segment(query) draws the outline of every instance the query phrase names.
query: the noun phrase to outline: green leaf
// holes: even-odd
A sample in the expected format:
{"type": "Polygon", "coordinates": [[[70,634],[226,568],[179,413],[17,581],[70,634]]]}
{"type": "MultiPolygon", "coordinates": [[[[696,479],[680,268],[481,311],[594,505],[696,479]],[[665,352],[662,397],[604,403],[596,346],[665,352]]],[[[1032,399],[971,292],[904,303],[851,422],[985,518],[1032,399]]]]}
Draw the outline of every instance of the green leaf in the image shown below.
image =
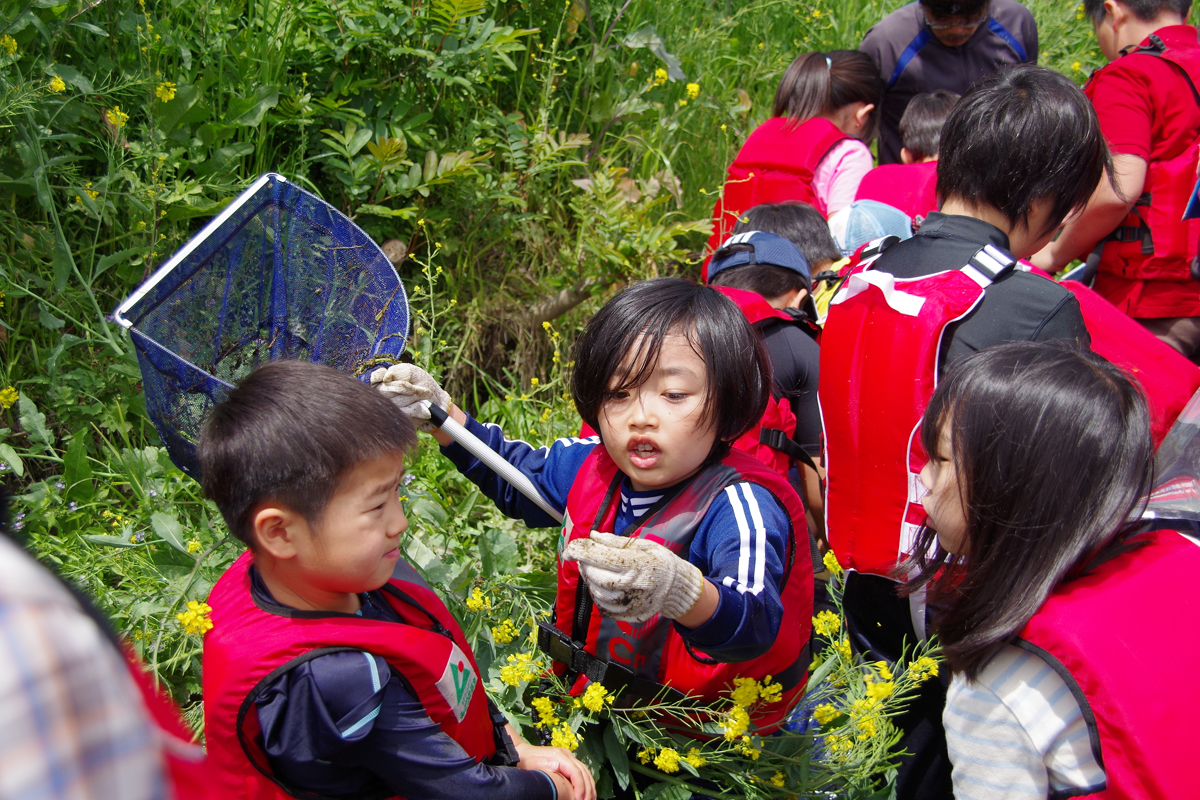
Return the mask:
{"type": "Polygon", "coordinates": [[[278,86],[261,86],[248,98],[236,98],[230,101],[225,120],[230,124],[257,127],[262,121],[267,111],[278,105],[280,92],[278,86]]]}
{"type": "Polygon", "coordinates": [[[175,98],[159,107],[157,118],[158,128],[165,133],[169,133],[180,123],[184,116],[202,97],[202,92],[197,85],[180,83],[176,88],[175,98]]]}
{"type": "Polygon", "coordinates": [[[448,517],[441,505],[434,501],[425,498],[421,498],[412,503],[410,515],[422,518],[434,526],[439,527],[445,526],[448,521],[448,517]]]}
{"type": "Polygon", "coordinates": [[[116,264],[121,262],[130,260],[135,256],[149,251],[151,247],[145,246],[136,246],[119,251],[102,257],[97,263],[93,271],[92,276],[93,281],[110,268],[116,264]]]}
{"type": "Polygon", "coordinates": [[[0,461],[6,462],[16,476],[20,478],[24,476],[24,466],[22,461],[12,447],[6,444],[0,443],[0,461]]]}
{"type": "Polygon", "coordinates": [[[60,232],[56,232],[52,260],[52,264],[56,290],[60,292],[64,289],[73,270],[74,262],[69,246],[60,232]]]}
{"type": "Polygon", "coordinates": [[[392,217],[397,217],[403,219],[410,219],[414,217],[418,211],[417,207],[412,206],[396,209],[374,204],[363,204],[355,209],[355,214],[366,214],[375,216],[392,217]]]}
{"type": "Polygon", "coordinates": [[[67,498],[84,501],[89,500],[94,496],[93,474],[88,457],[89,436],[86,428],[79,431],[72,440],[63,456],[63,479],[67,486],[67,498]]]}
{"type": "Polygon", "coordinates": [[[187,549],[184,539],[184,533],[182,527],[174,515],[162,512],[155,512],[151,517],[151,526],[157,535],[176,549],[186,554],[187,549]]]}
{"type": "Polygon", "coordinates": [[[35,404],[23,393],[19,393],[19,424],[33,442],[41,443],[47,451],[53,454],[54,436],[46,425],[46,416],[38,410],[35,404]]]}
{"type": "Polygon", "coordinates": [[[613,772],[620,787],[623,791],[629,785],[630,777],[628,754],[626,747],[618,740],[618,733],[615,725],[610,724],[604,729],[603,740],[604,748],[613,772]]]}
{"type": "Polygon", "coordinates": [[[68,65],[55,63],[48,65],[45,69],[45,73],[50,75],[59,77],[63,82],[76,88],[82,92],[90,94],[94,91],[91,81],[76,69],[68,65]]]}
{"type": "Polygon", "coordinates": [[[83,535],[83,539],[94,544],[111,547],[122,547],[127,548],[136,546],[136,543],[130,542],[128,538],[123,536],[99,535],[83,535]]]}
{"type": "Polygon", "coordinates": [[[38,319],[40,324],[46,328],[52,330],[58,330],[65,326],[65,321],[56,317],[49,311],[45,305],[39,303],[38,319]]]}
{"type": "Polygon", "coordinates": [[[626,47],[634,49],[646,47],[666,65],[669,78],[674,81],[686,80],[686,75],[681,68],[680,59],[666,50],[664,42],[653,24],[647,24],[628,36],[623,43],[626,47]]]}
{"type": "Polygon", "coordinates": [[[72,26],[81,28],[99,36],[107,38],[109,35],[105,30],[91,23],[80,21],[72,22],[72,26]]]}

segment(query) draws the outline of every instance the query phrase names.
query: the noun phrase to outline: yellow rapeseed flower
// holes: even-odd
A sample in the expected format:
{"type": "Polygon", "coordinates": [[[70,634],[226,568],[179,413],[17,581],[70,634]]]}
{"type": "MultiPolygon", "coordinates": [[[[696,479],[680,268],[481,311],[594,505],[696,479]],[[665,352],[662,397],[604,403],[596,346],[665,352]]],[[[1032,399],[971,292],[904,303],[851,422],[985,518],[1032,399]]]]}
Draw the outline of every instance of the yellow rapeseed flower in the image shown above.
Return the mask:
{"type": "Polygon", "coordinates": [[[739,677],[734,679],[735,689],[731,694],[731,698],[735,704],[740,706],[749,707],[759,699],[760,689],[758,682],[754,678],[739,677]]]}
{"type": "Polygon", "coordinates": [[[724,736],[727,741],[734,741],[744,734],[750,724],[749,715],[745,708],[739,705],[734,705],[726,715],[723,725],[724,736]]]}
{"type": "Polygon", "coordinates": [[[698,97],[700,90],[699,84],[695,83],[688,83],[685,88],[686,95],[690,99],[695,99],[698,97]]]}
{"type": "Polygon", "coordinates": [[[466,605],[470,611],[477,612],[484,610],[492,610],[492,604],[490,598],[484,596],[480,588],[476,587],[466,601],[466,605]]]}
{"type": "Polygon", "coordinates": [[[551,739],[551,746],[556,747],[562,747],[573,752],[577,749],[581,741],[577,734],[565,723],[555,727],[552,732],[551,739]]]}
{"type": "Polygon", "coordinates": [[[49,84],[49,89],[51,92],[58,93],[65,91],[66,85],[60,76],[54,75],[49,84]]]}
{"type": "Polygon", "coordinates": [[[154,93],[163,102],[168,102],[174,99],[176,92],[176,84],[172,82],[168,82],[164,81],[156,87],[154,93]]]}
{"type": "Polygon", "coordinates": [[[672,748],[663,748],[654,760],[655,766],[665,773],[673,773],[679,771],[680,754],[672,748]]]}
{"type": "Polygon", "coordinates": [[[128,115],[121,111],[118,105],[105,112],[105,117],[110,124],[115,128],[119,129],[125,126],[129,119],[128,115]]]}
{"type": "Polygon", "coordinates": [[[878,661],[873,664],[875,671],[885,680],[889,681],[893,680],[893,675],[887,662],[885,661],[878,661]]]}
{"type": "Polygon", "coordinates": [[[881,700],[891,695],[894,690],[894,683],[890,681],[884,682],[875,682],[867,684],[867,693],[870,698],[877,700],[881,700]]]}
{"type": "Polygon", "coordinates": [[[548,698],[543,696],[535,698],[531,704],[538,715],[539,719],[534,723],[535,727],[552,726],[558,724],[559,720],[554,710],[553,702],[548,698]]]}
{"type": "Polygon", "coordinates": [[[1075,61],[1072,65],[1072,71],[1081,71],[1082,66],[1080,61],[1075,61]]]}
{"type": "Polygon", "coordinates": [[[825,552],[822,560],[825,567],[833,576],[841,576],[844,571],[832,550],[825,552]]]}
{"type": "Polygon", "coordinates": [[[938,662],[934,659],[926,656],[920,658],[910,665],[910,671],[917,682],[923,682],[929,678],[938,676],[939,672],[938,662]]]}
{"type": "Polygon", "coordinates": [[[604,706],[605,700],[608,693],[604,686],[598,683],[594,682],[589,684],[582,697],[582,703],[589,711],[596,712],[601,711],[604,706]]]}
{"type": "Polygon", "coordinates": [[[200,552],[203,548],[202,543],[197,539],[192,539],[187,544],[187,552],[190,554],[200,552]]]}
{"type": "Polygon", "coordinates": [[[683,760],[688,762],[692,766],[698,769],[705,766],[708,762],[699,749],[693,747],[688,750],[687,754],[683,756],[683,760]]]}
{"type": "Polygon", "coordinates": [[[823,610],[817,616],[813,618],[813,628],[816,633],[823,636],[830,637],[840,630],[840,619],[838,615],[828,610],[823,610]]]}
{"type": "Polygon", "coordinates": [[[849,641],[846,637],[844,637],[834,643],[833,648],[838,656],[845,661],[850,661],[852,658],[852,653],[849,641]]]}
{"type": "Polygon", "coordinates": [[[177,615],[177,619],[188,634],[204,634],[213,628],[213,623],[208,615],[213,611],[208,604],[196,601],[188,601],[187,610],[177,615]]]}
{"type": "Polygon", "coordinates": [[[492,635],[496,643],[503,645],[511,643],[516,637],[519,632],[511,619],[506,619],[498,625],[491,628],[492,635]]]}
{"type": "Polygon", "coordinates": [[[637,757],[640,763],[647,764],[653,760],[655,751],[654,748],[644,748],[638,752],[637,757]]]}
{"type": "Polygon", "coordinates": [[[826,725],[840,714],[837,708],[831,704],[826,703],[817,706],[814,710],[814,717],[819,725],[826,725]]]}
{"type": "Polygon", "coordinates": [[[752,760],[757,761],[761,754],[761,750],[752,746],[750,736],[742,736],[742,743],[737,747],[741,753],[752,760]]]}
{"type": "Polygon", "coordinates": [[[18,47],[16,40],[12,36],[5,34],[7,35],[0,36],[0,48],[3,48],[10,57],[16,54],[18,47]]]}
{"type": "MultiPolygon", "coordinates": [[[[662,68],[655,69],[653,85],[656,86],[660,86],[666,83],[669,77],[667,71],[662,68]]],[[[15,42],[14,44],[14,50],[15,48],[15,42]]]]}
{"type": "Polygon", "coordinates": [[[12,385],[0,390],[0,408],[7,410],[13,406],[17,401],[19,397],[18,391],[12,385]]]}
{"type": "Polygon", "coordinates": [[[781,771],[777,771],[770,780],[770,783],[774,786],[781,788],[785,786],[785,776],[781,771]]]}
{"type": "Polygon", "coordinates": [[[760,685],[760,700],[764,703],[768,704],[778,702],[781,698],[783,689],[781,684],[772,681],[772,677],[768,674],[764,679],[760,685]]]}
{"type": "Polygon", "coordinates": [[[531,653],[520,653],[507,656],[508,664],[500,669],[500,678],[502,682],[510,686],[516,687],[537,677],[541,669],[541,660],[534,660],[531,653]]]}

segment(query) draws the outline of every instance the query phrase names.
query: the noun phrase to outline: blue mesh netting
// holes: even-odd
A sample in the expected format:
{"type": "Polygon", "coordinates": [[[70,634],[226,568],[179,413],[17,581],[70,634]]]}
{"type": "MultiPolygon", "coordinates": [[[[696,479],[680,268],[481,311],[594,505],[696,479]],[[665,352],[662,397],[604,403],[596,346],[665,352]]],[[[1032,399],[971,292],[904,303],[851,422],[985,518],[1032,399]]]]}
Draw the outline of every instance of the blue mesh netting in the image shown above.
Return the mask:
{"type": "Polygon", "coordinates": [[[118,309],[117,317],[129,330],[137,351],[149,414],[174,463],[190,476],[200,476],[194,447],[208,412],[242,378],[263,362],[286,359],[313,361],[354,374],[398,362],[408,333],[409,313],[405,291],[394,268],[376,244],[352,222],[322,200],[271,173],[232,203],[232,214],[209,224],[147,282],[129,308],[118,309]]]}
{"type": "Polygon", "coordinates": [[[1200,529],[1200,391],[1189,402],[1162,442],[1156,455],[1156,485],[1148,501],[1145,517],[1182,522],[1187,521],[1200,529]]]}

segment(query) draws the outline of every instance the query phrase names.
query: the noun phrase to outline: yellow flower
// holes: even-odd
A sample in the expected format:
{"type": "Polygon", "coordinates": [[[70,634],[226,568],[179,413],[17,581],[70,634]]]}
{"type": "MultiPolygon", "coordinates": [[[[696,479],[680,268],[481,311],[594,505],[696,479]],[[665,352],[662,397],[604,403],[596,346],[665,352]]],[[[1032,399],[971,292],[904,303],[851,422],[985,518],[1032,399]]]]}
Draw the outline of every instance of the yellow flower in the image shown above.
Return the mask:
{"type": "Polygon", "coordinates": [[[0,47],[7,51],[8,55],[12,56],[16,54],[18,47],[16,40],[8,34],[0,36],[0,47]]]}
{"type": "Polygon", "coordinates": [[[13,406],[17,401],[19,396],[17,390],[12,385],[0,390],[0,408],[7,410],[13,406]]]}
{"type": "Polygon", "coordinates": [[[698,97],[700,90],[699,84],[695,83],[688,83],[685,88],[686,95],[690,99],[695,99],[698,97]]]}
{"type": "Polygon", "coordinates": [[[873,664],[875,670],[884,680],[889,681],[893,680],[893,675],[887,662],[885,661],[878,661],[873,664]]]}
{"type": "Polygon", "coordinates": [[[1080,71],[1081,69],[1081,62],[1077,61],[1075,61],[1072,65],[1072,70],[1075,71],[1080,71]]]}
{"type": "Polygon", "coordinates": [[[520,653],[507,656],[508,664],[500,669],[500,678],[502,682],[510,686],[517,687],[523,682],[527,682],[537,677],[541,669],[541,661],[532,659],[532,653],[520,653]]]}
{"type": "Polygon", "coordinates": [[[671,748],[663,748],[654,760],[655,766],[665,773],[673,773],[679,771],[679,765],[680,757],[678,752],[671,748]]]}
{"type": "MultiPolygon", "coordinates": [[[[666,83],[669,77],[667,71],[662,68],[655,69],[653,85],[656,86],[660,86],[666,83]]],[[[14,50],[15,48],[15,42],[14,44],[14,50]]]]}
{"type": "Polygon", "coordinates": [[[778,683],[773,683],[771,675],[767,675],[760,685],[760,700],[766,704],[777,702],[781,699],[782,693],[782,685],[778,683]]]}
{"type": "Polygon", "coordinates": [[[519,632],[511,619],[506,619],[498,625],[491,628],[492,634],[496,643],[504,645],[512,642],[519,632]]]}
{"type": "Polygon", "coordinates": [[[875,682],[868,684],[867,689],[868,697],[877,700],[881,700],[891,695],[894,690],[894,683],[890,681],[884,682],[875,682]]]}
{"type": "Polygon", "coordinates": [[[608,692],[601,684],[593,682],[586,689],[582,697],[582,705],[594,713],[602,710],[608,692]]]}
{"type": "Polygon", "coordinates": [[[161,82],[155,89],[155,95],[163,102],[168,102],[175,98],[176,92],[176,84],[172,82],[161,82]]]}
{"type": "Polygon", "coordinates": [[[929,657],[921,657],[910,665],[910,670],[914,679],[918,682],[923,682],[929,678],[938,676],[939,672],[938,662],[934,659],[929,657]]]}
{"type": "Polygon", "coordinates": [[[65,91],[66,85],[64,81],[59,76],[55,75],[49,83],[49,88],[51,92],[58,93],[65,91]]]}
{"type": "Polygon", "coordinates": [[[832,550],[825,552],[822,560],[825,567],[833,576],[841,576],[844,571],[832,550]]]}
{"type": "Polygon", "coordinates": [[[844,637],[832,645],[835,652],[842,660],[847,661],[852,660],[852,653],[848,639],[844,637]]]}
{"type": "Polygon", "coordinates": [[[531,703],[539,718],[534,727],[552,726],[558,724],[559,720],[554,710],[553,702],[548,697],[537,697],[531,703]]]}
{"type": "Polygon", "coordinates": [[[830,704],[820,704],[814,710],[814,717],[821,726],[828,724],[833,719],[837,717],[840,713],[836,707],[830,704]]]}
{"type": "Polygon", "coordinates": [[[539,379],[535,377],[530,379],[530,385],[533,387],[537,387],[539,384],[539,379]]]}
{"type": "Polygon", "coordinates": [[[187,547],[187,553],[195,553],[200,552],[203,548],[202,544],[198,539],[193,539],[188,542],[187,547]]]}
{"type": "Polygon", "coordinates": [[[826,743],[834,753],[843,753],[847,752],[853,747],[853,741],[846,736],[841,734],[834,734],[826,737],[826,743]]]}
{"type": "Polygon", "coordinates": [[[720,127],[721,132],[722,131],[726,131],[727,130],[727,126],[726,124],[722,124],[720,127]]]}
{"type": "Polygon", "coordinates": [[[739,705],[734,705],[729,712],[727,712],[725,721],[722,726],[724,732],[724,736],[727,741],[733,741],[742,736],[749,726],[749,715],[745,708],[739,705]]]}
{"type": "Polygon", "coordinates": [[[683,760],[688,762],[692,766],[698,769],[705,766],[708,762],[699,749],[695,748],[690,748],[685,756],[683,756],[683,760]]]}
{"type": "Polygon", "coordinates": [[[580,739],[576,733],[565,723],[554,728],[551,737],[551,747],[562,747],[568,750],[573,751],[577,749],[580,743],[580,739]]]}
{"type": "Polygon", "coordinates": [[[742,736],[742,742],[738,747],[739,751],[745,756],[757,762],[761,754],[761,750],[752,746],[750,736],[742,736]]]}
{"type": "Polygon", "coordinates": [[[785,786],[786,781],[783,772],[777,771],[770,780],[770,783],[774,786],[781,788],[785,786]]]}
{"type": "Polygon", "coordinates": [[[466,605],[470,611],[477,612],[484,610],[492,610],[492,604],[490,598],[484,596],[480,588],[476,587],[466,601],[466,605]]]}
{"type": "Polygon", "coordinates": [[[105,118],[113,127],[119,129],[125,126],[129,119],[128,115],[121,111],[118,105],[105,112],[105,118]]]}
{"type": "Polygon", "coordinates": [[[816,633],[823,636],[830,637],[840,630],[840,619],[838,615],[828,610],[823,610],[817,616],[813,618],[813,628],[816,633]]]}
{"type": "Polygon", "coordinates": [[[188,634],[204,634],[213,628],[213,623],[208,615],[213,611],[208,604],[196,601],[188,601],[187,610],[177,615],[177,619],[188,634]]]}
{"type": "Polygon", "coordinates": [[[684,106],[688,105],[688,100],[684,99],[681,99],[677,101],[677,105],[680,107],[684,107],[684,106]]]}
{"type": "Polygon", "coordinates": [[[551,330],[551,323],[548,321],[543,321],[542,324],[543,329],[548,332],[551,330]]]}
{"type": "Polygon", "coordinates": [[[731,694],[731,698],[736,705],[747,707],[755,703],[759,697],[760,691],[758,682],[752,678],[747,678],[739,677],[734,679],[735,689],[731,694]]]}
{"type": "Polygon", "coordinates": [[[637,757],[640,763],[647,764],[654,759],[654,748],[644,748],[638,752],[637,757]]]}

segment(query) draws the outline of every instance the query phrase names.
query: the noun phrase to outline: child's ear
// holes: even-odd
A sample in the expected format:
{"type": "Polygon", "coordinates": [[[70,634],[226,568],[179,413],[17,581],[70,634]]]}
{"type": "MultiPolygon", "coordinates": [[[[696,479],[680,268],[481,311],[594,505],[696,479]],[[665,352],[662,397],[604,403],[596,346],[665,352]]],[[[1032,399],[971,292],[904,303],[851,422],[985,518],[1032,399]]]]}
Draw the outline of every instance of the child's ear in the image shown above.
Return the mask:
{"type": "Polygon", "coordinates": [[[914,163],[915,159],[911,151],[907,147],[902,147],[900,155],[901,157],[901,162],[906,165],[914,163]]]}
{"type": "Polygon", "coordinates": [[[294,558],[297,551],[298,538],[308,533],[309,527],[305,518],[296,512],[278,503],[267,502],[255,512],[252,521],[252,530],[257,550],[261,550],[278,560],[294,558]]]}
{"type": "Polygon", "coordinates": [[[855,113],[856,121],[860,127],[865,127],[867,123],[869,116],[876,106],[872,103],[866,103],[861,105],[855,113]]]}

